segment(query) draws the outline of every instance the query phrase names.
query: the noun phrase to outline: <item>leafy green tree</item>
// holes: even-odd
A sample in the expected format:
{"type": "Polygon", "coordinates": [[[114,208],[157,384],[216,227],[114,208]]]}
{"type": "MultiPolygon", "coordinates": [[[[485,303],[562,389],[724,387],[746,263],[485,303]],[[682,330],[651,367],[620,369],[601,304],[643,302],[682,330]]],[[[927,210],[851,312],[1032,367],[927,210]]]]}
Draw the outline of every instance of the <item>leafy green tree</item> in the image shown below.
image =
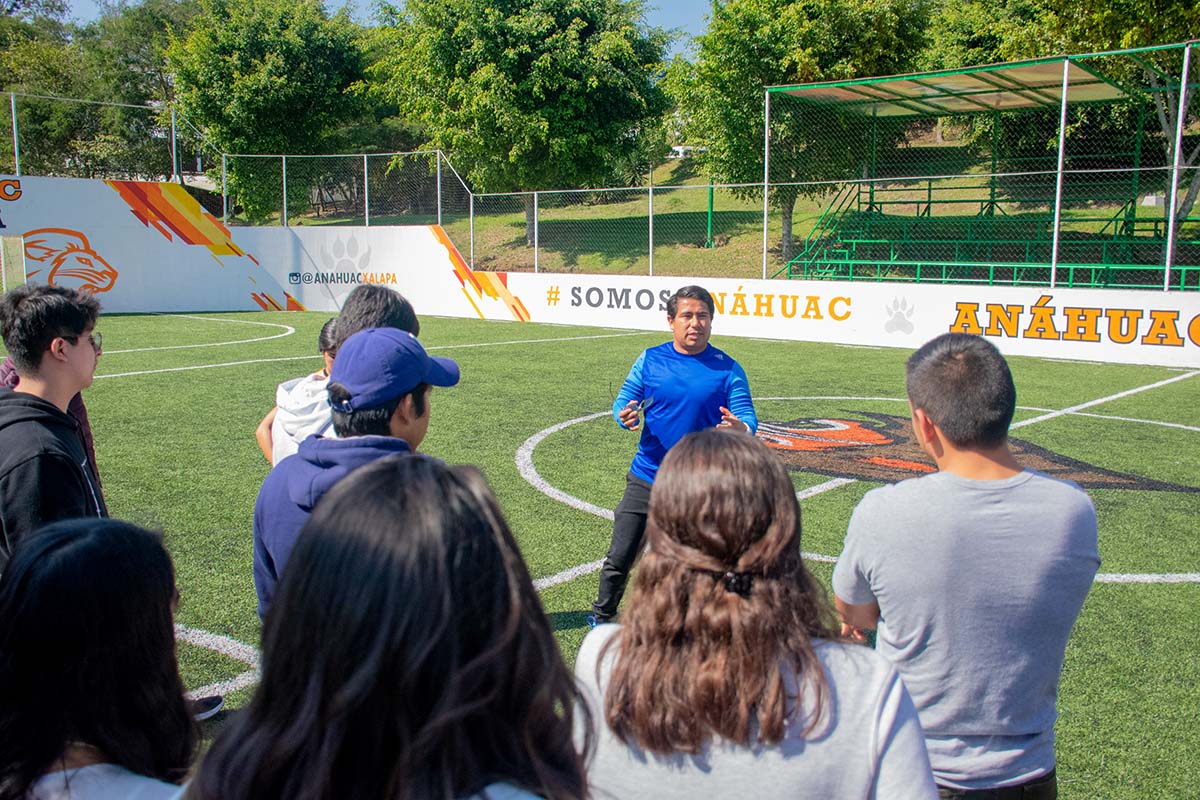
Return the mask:
{"type": "MultiPolygon", "coordinates": [[[[761,184],[763,178],[764,86],[806,83],[902,72],[911,67],[923,44],[928,12],[925,0],[714,0],[707,32],[697,39],[698,51],[695,63],[675,62],[669,81],[684,115],[688,143],[706,148],[699,156],[703,167],[716,182],[761,184]]],[[[781,101],[771,109],[770,199],[782,214],[781,252],[785,262],[793,256],[792,213],[798,196],[823,194],[828,187],[796,182],[846,179],[862,166],[866,122],[781,101]]],[[[880,123],[876,135],[886,144],[902,135],[901,127],[880,123]]],[[[743,190],[748,195],[760,190],[743,190]]]]}
{"type": "MultiPolygon", "coordinates": [[[[167,63],[175,75],[178,105],[187,118],[204,129],[207,136],[222,152],[244,154],[309,154],[325,152],[325,137],[362,113],[361,99],[350,89],[363,78],[364,58],[360,32],[345,11],[329,17],[320,0],[200,0],[200,11],[187,37],[173,39],[167,50],[167,63]]],[[[230,190],[249,218],[262,219],[279,209],[279,166],[259,159],[230,159],[228,178],[230,190]]],[[[307,202],[308,186],[289,181],[290,208],[307,202]]]]}
{"type": "MultiPolygon", "coordinates": [[[[639,2],[627,0],[408,0],[403,10],[393,9],[378,35],[387,55],[370,68],[374,92],[397,103],[424,125],[430,146],[447,151],[477,191],[494,192],[594,186],[612,178],[615,164],[628,163],[647,140],[638,134],[654,123],[666,109],[666,98],[656,82],[667,40],[666,33],[643,25],[639,2]]],[[[532,243],[532,200],[526,202],[527,240],[532,243]]]]}
{"type": "MultiPolygon", "coordinates": [[[[1131,48],[1187,41],[1196,38],[1200,30],[1200,4],[1175,0],[1113,0],[1097,5],[1068,3],[1063,0],[1043,0],[1043,37],[1068,52],[1106,51],[1114,47],[1131,48]]],[[[1143,67],[1128,60],[1115,63],[1115,78],[1125,78],[1130,73],[1140,72],[1141,82],[1152,87],[1153,111],[1161,132],[1160,143],[1168,165],[1175,159],[1175,132],[1181,110],[1179,91],[1182,50],[1174,50],[1142,55],[1143,67]]],[[[1182,177],[1181,194],[1175,213],[1178,220],[1188,219],[1200,193],[1200,169],[1191,169],[1182,177]]],[[[1185,139],[1180,157],[1181,167],[1196,167],[1200,162],[1200,138],[1193,137],[1190,142],[1185,139]]],[[[1194,129],[1200,121],[1200,104],[1192,88],[1189,102],[1183,104],[1184,129],[1194,129]]],[[[1189,84],[1195,87],[1195,76],[1200,75],[1200,47],[1192,47],[1189,84]]],[[[1043,42],[1034,39],[1033,46],[1043,42]]]]}
{"type": "MultiPolygon", "coordinates": [[[[946,2],[940,7],[931,31],[932,44],[925,57],[927,68],[949,68],[1044,56],[1056,53],[1089,53],[1181,42],[1194,38],[1200,30],[1200,4],[1175,0],[1117,0],[1096,4],[1081,4],[1072,0],[966,0],[962,2],[946,2]]],[[[1145,101],[1150,118],[1157,121],[1159,129],[1148,137],[1160,150],[1163,163],[1172,164],[1179,102],[1180,49],[1140,55],[1141,64],[1130,59],[1108,59],[1098,64],[1108,76],[1128,84],[1151,86],[1150,99],[1138,98],[1104,109],[1080,109],[1068,134],[1075,148],[1085,151],[1132,150],[1139,104],[1145,101]],[[1108,145],[1090,147],[1087,140],[1108,145]]],[[[1045,153],[1057,146],[1057,112],[1039,117],[1034,124],[1001,134],[1002,145],[1015,154],[1045,153]]],[[[1200,170],[1190,170],[1176,210],[1177,219],[1187,219],[1200,193],[1200,170]]],[[[1200,141],[1186,141],[1180,165],[1194,168],[1200,160],[1200,141]]],[[[1194,100],[1186,106],[1185,129],[1193,128],[1200,119],[1200,104],[1194,100]]],[[[1193,49],[1192,75],[1200,68],[1200,48],[1193,49]]],[[[986,124],[976,125],[982,135],[990,130],[986,124]]]]}
{"type": "MultiPolygon", "coordinates": [[[[25,95],[79,97],[87,93],[85,76],[78,50],[71,45],[67,27],[55,18],[0,15],[0,89],[25,95]]],[[[47,174],[74,174],[72,156],[77,149],[75,143],[90,137],[95,129],[94,109],[78,104],[21,95],[16,101],[20,136],[22,170],[47,174]]],[[[13,162],[7,159],[6,169],[14,168],[13,162]]],[[[4,114],[6,126],[8,113],[4,114]]]]}

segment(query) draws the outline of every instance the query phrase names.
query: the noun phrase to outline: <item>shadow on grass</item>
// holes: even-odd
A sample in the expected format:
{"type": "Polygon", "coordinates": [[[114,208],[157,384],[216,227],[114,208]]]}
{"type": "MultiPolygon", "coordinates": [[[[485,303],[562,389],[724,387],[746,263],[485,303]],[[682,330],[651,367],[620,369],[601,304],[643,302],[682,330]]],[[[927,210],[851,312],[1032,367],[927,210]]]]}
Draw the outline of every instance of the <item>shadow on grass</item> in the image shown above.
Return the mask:
{"type": "Polygon", "coordinates": [[[585,611],[564,611],[552,612],[547,615],[550,621],[551,625],[553,631],[588,629],[587,617],[591,612],[587,610],[585,611]]]}

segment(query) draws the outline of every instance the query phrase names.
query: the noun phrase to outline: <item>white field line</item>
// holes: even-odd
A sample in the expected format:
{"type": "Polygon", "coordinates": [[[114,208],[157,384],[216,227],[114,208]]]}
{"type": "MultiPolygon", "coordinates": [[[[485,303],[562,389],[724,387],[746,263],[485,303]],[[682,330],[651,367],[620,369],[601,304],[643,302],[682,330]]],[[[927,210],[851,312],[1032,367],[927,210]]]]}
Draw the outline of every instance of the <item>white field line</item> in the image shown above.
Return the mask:
{"type": "Polygon", "coordinates": [[[1200,583],[1200,573],[1173,573],[1157,574],[1135,573],[1100,573],[1095,576],[1095,582],[1100,583],[1141,584],[1148,584],[1152,583],[1163,584],[1200,583]]]}
{"type": "Polygon", "coordinates": [[[1009,429],[1014,429],[1077,412],[1098,405],[1191,378],[1200,375],[1200,371],[1192,371],[1174,377],[1090,401],[1012,424],[1009,429]]]}
{"type": "Polygon", "coordinates": [[[1076,416],[1108,420],[1154,425],[1191,431],[1200,432],[1200,427],[1186,425],[1179,423],[1126,417],[1082,412],[1072,412],[1071,415],[1076,416]]]}
{"type": "Polygon", "coordinates": [[[797,492],[796,495],[798,501],[802,501],[809,498],[838,487],[856,482],[855,479],[841,478],[835,478],[797,492]]]}
{"type": "MultiPolygon", "coordinates": [[[[95,379],[130,377],[143,375],[200,370],[256,364],[319,359],[318,353],[311,355],[257,359],[201,365],[197,365],[96,375],[95,379]]],[[[599,339],[639,335],[636,333],[617,333],[609,334],[505,341],[433,346],[426,348],[430,352],[435,351],[541,343],[599,339]]]]}
{"type": "MultiPolygon", "coordinates": [[[[614,512],[587,502],[554,487],[540,476],[533,464],[532,457],[534,450],[540,442],[551,435],[574,425],[612,415],[610,411],[602,411],[569,420],[552,426],[541,431],[528,438],[519,448],[515,457],[516,465],[521,476],[536,489],[552,499],[574,508],[610,521],[614,520],[614,512]]],[[[595,569],[599,569],[599,562],[592,562],[596,564],[595,569]]],[[[549,581],[558,576],[552,576],[549,581]]]]}
{"type": "Polygon", "coordinates": [[[314,361],[320,358],[319,353],[305,356],[282,357],[247,360],[214,364],[187,366],[105,374],[95,376],[96,380],[112,378],[119,378],[155,374],[201,370],[256,364],[305,360],[314,361]]]}
{"type": "Polygon", "coordinates": [[[254,684],[259,680],[260,655],[257,649],[229,637],[178,624],[175,627],[177,640],[213,651],[251,667],[230,679],[209,684],[190,691],[187,696],[195,698],[213,695],[225,695],[254,684]]]}
{"type": "Polygon", "coordinates": [[[205,685],[186,693],[189,698],[198,698],[215,695],[225,696],[235,691],[257,684],[260,679],[260,673],[256,670],[247,670],[230,679],[205,685]]]}
{"type": "Polygon", "coordinates": [[[578,577],[599,571],[603,563],[603,558],[595,561],[582,564],[567,569],[555,574],[534,580],[533,585],[536,590],[541,591],[570,581],[578,577]]]}
{"type": "Polygon", "coordinates": [[[117,354],[141,352],[199,348],[245,344],[287,337],[295,333],[295,329],[291,326],[273,323],[198,316],[192,315],[180,314],[178,315],[162,315],[214,322],[250,325],[283,329],[283,333],[243,340],[227,341],[211,343],[168,346],[161,346],[104,351],[104,354],[113,355],[117,354]]]}

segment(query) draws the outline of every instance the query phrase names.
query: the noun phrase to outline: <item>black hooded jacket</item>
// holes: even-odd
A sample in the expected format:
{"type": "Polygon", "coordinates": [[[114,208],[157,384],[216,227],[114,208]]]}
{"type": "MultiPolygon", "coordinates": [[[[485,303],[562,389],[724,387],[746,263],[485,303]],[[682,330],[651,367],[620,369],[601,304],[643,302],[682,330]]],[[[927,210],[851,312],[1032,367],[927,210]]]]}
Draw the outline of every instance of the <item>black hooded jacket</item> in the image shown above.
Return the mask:
{"type": "Polygon", "coordinates": [[[52,404],[35,396],[0,388],[0,572],[4,570],[16,542],[23,536],[46,523],[66,518],[107,516],[107,510],[84,451],[75,420],[52,404]]]}

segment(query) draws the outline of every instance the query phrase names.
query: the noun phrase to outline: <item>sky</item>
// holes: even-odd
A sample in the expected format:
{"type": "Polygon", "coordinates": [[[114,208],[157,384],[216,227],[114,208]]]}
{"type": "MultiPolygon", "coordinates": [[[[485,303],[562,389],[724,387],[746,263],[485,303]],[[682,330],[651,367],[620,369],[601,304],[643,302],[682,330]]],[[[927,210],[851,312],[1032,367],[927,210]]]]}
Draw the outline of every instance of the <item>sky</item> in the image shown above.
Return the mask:
{"type": "MultiPolygon", "coordinates": [[[[687,38],[702,33],[706,26],[706,17],[710,4],[709,0],[645,0],[647,21],[652,25],[668,29],[677,29],[685,35],[673,47],[671,54],[682,52],[687,42],[687,38]]],[[[94,0],[67,0],[70,10],[68,16],[80,22],[90,22],[99,15],[99,3],[94,0]]],[[[363,19],[369,14],[370,0],[350,0],[350,5],[359,10],[354,14],[363,19]]],[[[325,2],[332,11],[340,8],[341,2],[325,2]]]]}

